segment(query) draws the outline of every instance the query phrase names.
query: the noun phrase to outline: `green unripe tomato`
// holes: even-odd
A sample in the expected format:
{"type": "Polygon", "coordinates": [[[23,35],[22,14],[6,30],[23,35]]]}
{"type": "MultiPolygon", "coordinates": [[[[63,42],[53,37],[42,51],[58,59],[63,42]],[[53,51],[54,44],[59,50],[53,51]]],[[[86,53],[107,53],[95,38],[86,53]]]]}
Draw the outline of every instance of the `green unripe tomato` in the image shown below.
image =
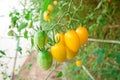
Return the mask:
{"type": "Polygon", "coordinates": [[[38,47],[41,49],[44,47],[47,42],[48,37],[46,33],[44,32],[46,31],[39,31],[35,33],[34,38],[34,43],[35,47],[39,48],[38,47]]]}
{"type": "Polygon", "coordinates": [[[53,60],[51,53],[46,50],[39,52],[37,56],[37,61],[40,68],[44,70],[47,70],[51,67],[53,60]]]}

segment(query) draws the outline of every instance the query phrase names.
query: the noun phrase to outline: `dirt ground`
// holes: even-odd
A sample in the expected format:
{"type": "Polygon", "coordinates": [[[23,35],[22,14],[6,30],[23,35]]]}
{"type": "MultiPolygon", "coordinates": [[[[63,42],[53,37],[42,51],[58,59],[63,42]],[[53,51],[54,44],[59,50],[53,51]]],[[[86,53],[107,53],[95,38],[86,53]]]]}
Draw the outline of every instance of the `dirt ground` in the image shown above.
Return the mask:
{"type": "MultiPolygon", "coordinates": [[[[48,71],[41,70],[38,65],[36,61],[36,53],[35,55],[34,53],[30,55],[26,60],[24,64],[21,69],[20,73],[19,74],[19,78],[20,76],[21,80],[45,80],[45,79],[48,74],[53,68],[52,66],[48,71]],[[30,62],[32,62],[33,63],[30,69],[27,68],[29,67],[27,67],[30,62]]],[[[61,80],[63,79],[57,78],[56,77],[58,73],[61,68],[61,66],[59,65],[56,70],[56,71],[52,73],[52,75],[47,79],[50,80],[61,80]]],[[[15,75],[15,80],[18,80],[16,79],[17,75],[15,75]]]]}

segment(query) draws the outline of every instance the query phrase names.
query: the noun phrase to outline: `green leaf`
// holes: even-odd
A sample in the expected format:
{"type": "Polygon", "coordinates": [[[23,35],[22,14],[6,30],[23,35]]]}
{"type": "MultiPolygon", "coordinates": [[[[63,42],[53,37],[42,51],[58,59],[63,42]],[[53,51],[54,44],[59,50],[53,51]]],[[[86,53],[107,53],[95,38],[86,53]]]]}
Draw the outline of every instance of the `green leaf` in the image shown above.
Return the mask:
{"type": "Polygon", "coordinates": [[[13,13],[11,11],[9,14],[9,17],[12,17],[13,15],[13,13]]]}
{"type": "Polygon", "coordinates": [[[50,0],[44,0],[44,5],[42,11],[43,13],[46,9],[47,10],[48,5],[50,4],[50,0]]]}
{"type": "Polygon", "coordinates": [[[19,18],[16,16],[15,16],[11,18],[11,22],[14,24],[16,24],[16,23],[19,18]]]}
{"type": "Polygon", "coordinates": [[[28,31],[26,29],[24,32],[24,38],[28,39],[28,31]]]}
{"type": "Polygon", "coordinates": [[[27,27],[27,23],[24,22],[20,24],[18,28],[19,33],[22,29],[23,29],[27,27]]]}
{"type": "Polygon", "coordinates": [[[20,53],[21,55],[22,53],[22,49],[19,45],[17,48],[18,53],[19,51],[20,53]]]}
{"type": "Polygon", "coordinates": [[[31,38],[31,42],[32,48],[34,46],[34,42],[33,38],[31,38]]]}
{"type": "Polygon", "coordinates": [[[25,14],[25,19],[28,20],[32,19],[31,18],[31,11],[28,11],[26,15],[25,14]]]}
{"type": "Polygon", "coordinates": [[[61,70],[57,75],[56,77],[58,78],[62,77],[63,74],[61,70]]]}
{"type": "Polygon", "coordinates": [[[31,61],[27,66],[28,70],[29,69],[32,67],[33,63],[31,61]]]}
{"type": "Polygon", "coordinates": [[[75,66],[74,66],[73,69],[73,71],[78,71],[82,68],[75,66]]]}
{"type": "Polygon", "coordinates": [[[7,36],[14,36],[15,33],[14,30],[9,30],[7,34],[9,35],[7,36]]]}
{"type": "Polygon", "coordinates": [[[5,52],[6,51],[0,50],[0,57],[3,57],[1,56],[6,55],[5,52]]]}
{"type": "Polygon", "coordinates": [[[101,48],[100,51],[101,53],[105,53],[105,49],[103,48],[101,48]]]}
{"type": "Polygon", "coordinates": [[[120,63],[120,52],[116,54],[116,60],[119,65],[120,63]]]}

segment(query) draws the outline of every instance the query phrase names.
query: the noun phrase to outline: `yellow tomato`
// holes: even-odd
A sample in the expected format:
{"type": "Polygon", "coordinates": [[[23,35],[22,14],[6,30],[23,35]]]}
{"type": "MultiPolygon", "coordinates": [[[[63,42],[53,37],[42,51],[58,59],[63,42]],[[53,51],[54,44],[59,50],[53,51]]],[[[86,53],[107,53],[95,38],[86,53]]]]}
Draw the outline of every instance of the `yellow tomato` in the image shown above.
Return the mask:
{"type": "Polygon", "coordinates": [[[79,26],[76,30],[77,35],[78,34],[80,41],[80,45],[82,45],[86,43],[88,39],[88,32],[86,28],[85,27],[81,27],[79,26]]]}
{"type": "Polygon", "coordinates": [[[58,5],[58,1],[56,0],[52,3],[55,5],[58,5]]]}
{"type": "Polygon", "coordinates": [[[52,5],[50,3],[48,6],[48,10],[51,11],[54,9],[52,5]]]}
{"type": "Polygon", "coordinates": [[[73,59],[77,54],[77,52],[74,52],[72,51],[68,48],[66,48],[66,52],[68,60],[69,59],[73,59]]]}
{"type": "Polygon", "coordinates": [[[51,53],[54,59],[59,62],[64,62],[66,59],[66,49],[64,45],[60,43],[57,44],[53,45],[55,46],[51,46],[51,53]]]}
{"type": "Polygon", "coordinates": [[[65,43],[68,48],[74,52],[77,52],[78,51],[80,46],[80,44],[79,40],[80,42],[79,37],[77,34],[74,30],[69,30],[69,31],[65,33],[65,38],[64,36],[65,40],[65,43]]]}
{"type": "Polygon", "coordinates": [[[43,15],[43,19],[46,21],[49,21],[50,19],[50,12],[49,11],[45,11],[43,15]]]}
{"type": "Polygon", "coordinates": [[[107,0],[109,4],[111,1],[111,0],[107,0]]]}
{"type": "Polygon", "coordinates": [[[80,60],[76,61],[76,66],[80,67],[81,65],[82,67],[82,62],[83,61],[80,60]]]}
{"type": "Polygon", "coordinates": [[[57,33],[55,36],[55,41],[63,44],[64,45],[65,45],[64,36],[65,35],[61,33],[57,33]]]}

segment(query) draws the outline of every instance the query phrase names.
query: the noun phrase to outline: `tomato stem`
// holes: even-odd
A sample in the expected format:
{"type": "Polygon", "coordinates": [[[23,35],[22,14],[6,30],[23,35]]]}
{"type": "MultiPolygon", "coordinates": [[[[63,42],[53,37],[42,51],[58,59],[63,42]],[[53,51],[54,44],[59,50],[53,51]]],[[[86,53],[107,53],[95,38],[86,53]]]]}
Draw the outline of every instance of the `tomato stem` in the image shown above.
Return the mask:
{"type": "Polygon", "coordinates": [[[57,63],[56,61],[52,70],[51,70],[45,79],[45,80],[49,80],[48,79],[53,72],[57,69],[57,63]]]}

